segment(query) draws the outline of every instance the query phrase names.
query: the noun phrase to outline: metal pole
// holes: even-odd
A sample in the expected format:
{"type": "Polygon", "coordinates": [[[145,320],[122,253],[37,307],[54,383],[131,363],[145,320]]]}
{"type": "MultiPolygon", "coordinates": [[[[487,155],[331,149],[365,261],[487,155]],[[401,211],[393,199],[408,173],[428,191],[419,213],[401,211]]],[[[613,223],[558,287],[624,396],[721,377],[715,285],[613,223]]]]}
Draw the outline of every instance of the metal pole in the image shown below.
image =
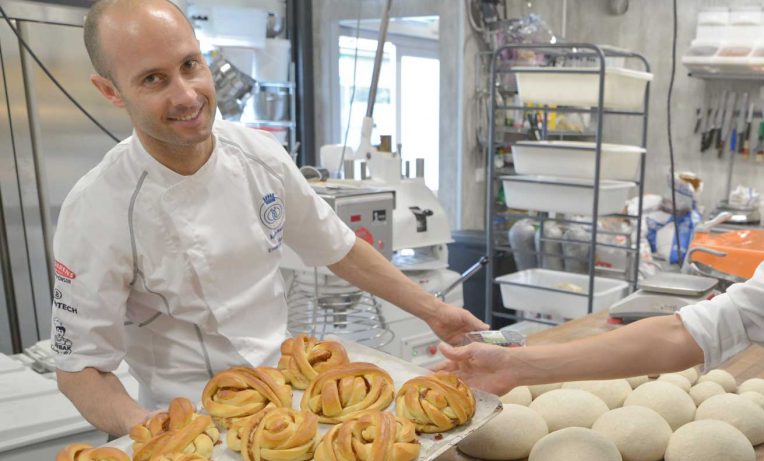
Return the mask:
{"type": "Polygon", "coordinates": [[[498,50],[492,54],[490,67],[489,104],[489,114],[488,135],[485,170],[486,174],[486,191],[485,214],[486,254],[489,260],[486,266],[485,311],[485,322],[491,326],[493,317],[493,304],[495,257],[495,248],[493,222],[494,218],[494,164],[493,159],[494,147],[496,104],[496,62],[498,58],[498,50]]]}
{"type": "Polygon", "coordinates": [[[385,43],[389,23],[392,0],[387,0],[380,25],[378,40],[376,50],[371,84],[367,104],[366,117],[370,118],[373,116],[373,112],[376,96],[385,43]]]}
{"type": "Polygon", "coordinates": [[[593,308],[593,301],[595,281],[596,248],[597,240],[597,228],[601,170],[601,153],[602,143],[603,121],[604,92],[605,88],[605,58],[604,54],[600,48],[595,46],[594,48],[598,55],[599,59],[599,90],[597,112],[597,127],[596,136],[594,184],[593,195],[593,207],[591,231],[592,235],[589,258],[589,280],[588,303],[587,312],[592,314],[593,308]]]}
{"type": "MultiPolygon", "coordinates": [[[[41,221],[41,226],[49,286],[51,290],[54,285],[54,266],[52,244],[52,227],[49,211],[50,210],[48,196],[45,171],[40,150],[40,127],[36,109],[38,105],[33,78],[34,74],[32,61],[28,59],[26,51],[19,42],[21,67],[27,108],[32,155],[41,221]]],[[[27,26],[24,22],[18,21],[18,32],[24,40],[29,42],[29,35],[27,26]]]]}

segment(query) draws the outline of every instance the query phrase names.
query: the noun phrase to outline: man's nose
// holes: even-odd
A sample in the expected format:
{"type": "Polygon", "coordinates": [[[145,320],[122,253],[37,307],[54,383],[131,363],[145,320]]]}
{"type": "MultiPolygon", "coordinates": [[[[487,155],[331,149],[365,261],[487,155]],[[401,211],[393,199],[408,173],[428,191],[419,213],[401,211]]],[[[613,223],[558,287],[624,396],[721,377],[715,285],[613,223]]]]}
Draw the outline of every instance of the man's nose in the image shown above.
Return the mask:
{"type": "Polygon", "coordinates": [[[196,104],[197,97],[197,93],[191,81],[181,76],[175,78],[171,87],[171,103],[175,106],[181,106],[185,105],[192,106],[196,104]]]}

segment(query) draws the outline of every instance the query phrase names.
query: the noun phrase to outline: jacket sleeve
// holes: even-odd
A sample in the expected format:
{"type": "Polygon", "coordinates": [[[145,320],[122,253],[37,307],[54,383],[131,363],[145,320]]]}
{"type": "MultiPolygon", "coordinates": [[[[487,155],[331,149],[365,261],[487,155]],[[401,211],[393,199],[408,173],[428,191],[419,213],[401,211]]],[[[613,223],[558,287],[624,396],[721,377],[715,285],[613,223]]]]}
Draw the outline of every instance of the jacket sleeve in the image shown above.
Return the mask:
{"type": "Polygon", "coordinates": [[[679,313],[686,328],[704,352],[704,369],[709,370],[716,367],[736,354],[747,348],[752,342],[764,343],[764,263],[760,263],[751,280],[731,286],[725,293],[710,300],[682,308],[679,313]]]}
{"type": "Polygon", "coordinates": [[[122,221],[111,205],[105,206],[101,194],[81,190],[71,194],[64,203],[58,222],[54,242],[54,253],[56,260],[51,329],[51,348],[56,354],[56,364],[60,370],[74,372],[91,366],[105,372],[115,370],[125,355],[125,323],[126,302],[132,275],[132,258],[129,249],[129,240],[125,242],[127,214],[122,221]]]}

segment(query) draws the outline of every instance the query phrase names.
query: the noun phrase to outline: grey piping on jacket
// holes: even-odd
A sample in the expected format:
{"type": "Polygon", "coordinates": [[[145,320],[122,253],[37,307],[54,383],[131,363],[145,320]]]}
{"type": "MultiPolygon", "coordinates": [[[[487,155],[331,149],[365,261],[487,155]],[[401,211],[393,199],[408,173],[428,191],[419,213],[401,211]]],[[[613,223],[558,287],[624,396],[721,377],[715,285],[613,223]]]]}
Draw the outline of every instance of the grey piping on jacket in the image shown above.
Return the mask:
{"type": "Polygon", "coordinates": [[[208,352],[205,343],[204,343],[201,331],[198,325],[195,324],[194,326],[200,343],[202,347],[202,350],[209,375],[210,379],[214,376],[208,352]]]}
{"type": "Polygon", "coordinates": [[[261,160],[253,155],[249,153],[239,145],[235,143],[225,139],[218,138],[221,142],[235,148],[240,152],[246,157],[259,164],[269,173],[273,176],[284,186],[284,182],[282,177],[271,167],[261,160]]]}
{"type": "Polygon", "coordinates": [[[135,189],[132,195],[128,211],[128,222],[133,264],[133,276],[129,286],[134,284],[138,274],[137,257],[137,249],[133,222],[134,208],[137,197],[148,174],[147,170],[142,172],[135,189]]]}

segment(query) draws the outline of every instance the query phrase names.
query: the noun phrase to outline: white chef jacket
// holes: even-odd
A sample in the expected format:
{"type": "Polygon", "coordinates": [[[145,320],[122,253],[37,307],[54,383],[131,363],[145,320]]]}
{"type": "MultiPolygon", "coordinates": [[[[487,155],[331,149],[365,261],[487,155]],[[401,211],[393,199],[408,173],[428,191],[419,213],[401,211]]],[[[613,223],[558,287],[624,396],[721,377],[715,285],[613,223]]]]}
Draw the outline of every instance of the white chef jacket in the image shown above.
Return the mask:
{"type": "Polygon", "coordinates": [[[679,313],[684,325],[700,347],[704,353],[704,370],[709,370],[717,367],[723,362],[747,348],[752,342],[764,344],[764,261],[757,268],[752,278],[746,282],[733,285],[723,294],[697,304],[683,307],[679,313]]]}
{"type": "Polygon", "coordinates": [[[286,330],[287,309],[284,283],[279,271],[283,242],[296,251],[306,265],[321,266],[337,262],[347,254],[355,242],[355,235],[310,187],[284,150],[269,134],[216,119],[213,130],[215,146],[210,158],[194,175],[182,176],[163,166],[146,152],[135,134],[109,151],[101,162],[75,185],[63,204],[54,241],[56,263],[51,346],[57,354],[57,368],[73,372],[89,367],[112,372],[124,358],[140,384],[140,402],[149,408],[165,407],[172,398],[183,396],[198,402],[202,389],[213,373],[234,365],[275,365],[286,330]]]}

